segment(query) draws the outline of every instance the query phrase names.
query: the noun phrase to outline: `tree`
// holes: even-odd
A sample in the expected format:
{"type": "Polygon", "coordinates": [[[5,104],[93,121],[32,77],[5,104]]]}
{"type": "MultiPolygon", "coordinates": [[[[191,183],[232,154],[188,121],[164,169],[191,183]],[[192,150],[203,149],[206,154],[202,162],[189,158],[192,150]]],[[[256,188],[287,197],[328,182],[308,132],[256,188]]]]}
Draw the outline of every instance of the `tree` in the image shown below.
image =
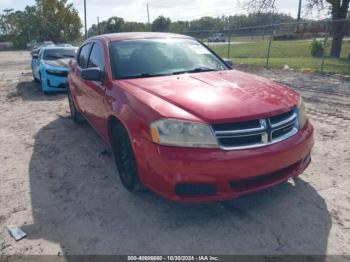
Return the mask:
{"type": "Polygon", "coordinates": [[[187,29],[188,31],[189,26],[189,22],[185,21],[177,21],[172,23],[171,24],[171,32],[178,33],[182,33],[186,31],[187,29]]]}
{"type": "Polygon", "coordinates": [[[100,28],[101,32],[99,32],[99,30],[98,25],[94,24],[89,28],[88,33],[89,36],[97,35],[100,33],[104,34],[108,33],[125,32],[135,32],[148,31],[148,27],[145,23],[135,22],[127,22],[123,20],[125,19],[118,17],[112,17],[105,21],[101,21],[100,24],[100,28]]]}
{"type": "Polygon", "coordinates": [[[122,31],[125,32],[136,32],[149,31],[149,26],[147,24],[139,22],[125,22],[122,28],[122,31]]]}
{"type": "Polygon", "coordinates": [[[11,8],[7,8],[3,10],[3,14],[4,13],[6,14],[1,15],[0,20],[0,28],[2,32],[6,35],[8,34],[10,24],[9,24],[11,12],[12,14],[14,10],[11,8]]]}
{"type": "Polygon", "coordinates": [[[105,28],[106,33],[110,33],[121,32],[122,30],[122,28],[125,23],[124,19],[119,17],[112,17],[107,20],[107,22],[105,28]]]}
{"type": "Polygon", "coordinates": [[[62,42],[73,41],[81,36],[80,30],[82,26],[80,18],[78,13],[71,3],[69,5],[66,0],[36,0],[36,5],[26,6],[24,11],[13,11],[13,9],[4,10],[5,14],[2,15],[0,21],[0,31],[9,35],[7,41],[13,41],[16,47],[23,48],[30,39],[34,39],[40,41],[51,40],[57,42],[62,42]]]}
{"type": "Polygon", "coordinates": [[[161,32],[169,32],[170,30],[171,20],[168,18],[163,17],[165,16],[159,16],[158,18],[153,21],[152,26],[152,31],[161,32]]]}
{"type": "MultiPolygon", "coordinates": [[[[330,55],[334,57],[339,58],[341,53],[342,43],[345,33],[345,28],[346,28],[344,19],[346,18],[349,10],[350,0],[308,0],[308,6],[311,8],[315,6],[323,7],[325,3],[329,4],[331,8],[332,25],[332,29],[331,31],[333,39],[332,44],[331,51],[330,55]]],[[[273,8],[275,8],[275,4],[276,0],[249,0],[248,3],[249,5],[259,11],[266,10],[273,8]]]]}
{"type": "MultiPolygon", "coordinates": [[[[343,0],[341,3],[341,0],[328,0],[326,1],[332,5],[332,7],[331,11],[333,23],[332,24],[332,31],[333,39],[331,51],[331,56],[339,58],[341,53],[343,39],[346,32],[345,31],[346,25],[344,21],[333,21],[336,20],[345,19],[347,16],[347,14],[349,7],[350,0],[343,0]]],[[[316,3],[318,1],[312,0],[316,3]]]]}
{"type": "Polygon", "coordinates": [[[196,20],[191,21],[190,26],[190,30],[222,30],[224,27],[224,21],[220,18],[216,18],[207,16],[196,20]]]}
{"type": "Polygon", "coordinates": [[[40,24],[41,35],[53,41],[67,41],[78,38],[81,35],[80,30],[82,26],[78,11],[74,8],[72,3],[67,4],[67,0],[36,0],[36,16],[40,18],[42,22],[40,24]]]}
{"type": "MultiPolygon", "coordinates": [[[[266,12],[268,13],[252,13],[248,15],[233,15],[217,17],[204,17],[190,21],[178,21],[172,22],[168,19],[164,17],[158,18],[154,21],[152,29],[155,31],[170,31],[176,33],[189,33],[189,31],[203,31],[203,32],[196,34],[192,32],[193,36],[203,38],[208,36],[208,32],[204,31],[221,31],[227,29],[234,30],[243,27],[249,27],[265,25],[275,23],[287,23],[297,21],[292,17],[282,13],[266,12]],[[170,22],[170,29],[169,26],[169,20],[170,22]]],[[[122,18],[116,17],[111,17],[105,21],[101,21],[100,24],[101,33],[126,32],[134,32],[149,31],[149,25],[145,23],[124,21],[122,18]]],[[[99,35],[99,30],[97,24],[93,24],[88,30],[88,36],[99,35]]]]}

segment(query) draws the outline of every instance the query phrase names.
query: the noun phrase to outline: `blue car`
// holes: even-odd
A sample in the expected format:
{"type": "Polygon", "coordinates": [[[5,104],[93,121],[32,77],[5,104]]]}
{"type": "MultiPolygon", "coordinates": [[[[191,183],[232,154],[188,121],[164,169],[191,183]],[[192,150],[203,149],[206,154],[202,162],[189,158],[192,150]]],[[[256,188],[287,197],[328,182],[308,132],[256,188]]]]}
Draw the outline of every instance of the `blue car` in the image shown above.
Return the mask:
{"type": "Polygon", "coordinates": [[[33,76],[34,80],[41,84],[41,90],[45,93],[64,91],[68,90],[67,89],[67,78],[69,70],[68,65],[69,61],[76,56],[77,47],[58,47],[42,47],[38,54],[33,54],[31,63],[33,76]]]}

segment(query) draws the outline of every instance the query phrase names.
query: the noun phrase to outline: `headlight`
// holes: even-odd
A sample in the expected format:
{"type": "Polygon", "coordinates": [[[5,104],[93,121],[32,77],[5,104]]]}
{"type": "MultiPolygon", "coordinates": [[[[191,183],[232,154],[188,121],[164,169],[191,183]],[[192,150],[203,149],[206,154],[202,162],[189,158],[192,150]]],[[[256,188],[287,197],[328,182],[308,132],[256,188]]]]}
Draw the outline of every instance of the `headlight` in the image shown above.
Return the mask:
{"type": "Polygon", "coordinates": [[[151,124],[151,135],[153,142],[163,145],[186,147],[216,148],[218,147],[217,141],[211,129],[208,125],[204,124],[184,121],[172,119],[161,119],[151,124]]]}
{"type": "Polygon", "coordinates": [[[306,112],[306,108],[304,103],[300,95],[300,98],[297,109],[298,110],[299,124],[299,128],[302,129],[306,123],[308,119],[306,112]]]}

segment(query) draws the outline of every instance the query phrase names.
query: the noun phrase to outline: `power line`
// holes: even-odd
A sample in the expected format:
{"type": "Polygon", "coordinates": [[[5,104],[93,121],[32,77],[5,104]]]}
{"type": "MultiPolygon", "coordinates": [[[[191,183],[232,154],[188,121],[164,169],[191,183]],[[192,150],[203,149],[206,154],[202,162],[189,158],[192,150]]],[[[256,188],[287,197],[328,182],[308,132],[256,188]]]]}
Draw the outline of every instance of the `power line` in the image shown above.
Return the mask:
{"type": "Polygon", "coordinates": [[[162,0],[160,1],[154,1],[148,2],[151,6],[158,7],[169,7],[171,5],[178,5],[183,4],[187,2],[192,2],[188,0],[171,0],[167,1],[162,0]]]}
{"type": "MultiPolygon", "coordinates": [[[[207,12],[202,14],[184,18],[180,19],[176,19],[179,20],[186,20],[186,21],[207,16],[216,16],[225,15],[234,11],[237,12],[246,11],[246,9],[245,8],[237,9],[237,7],[230,7],[232,8],[228,8],[219,10],[212,12],[207,12]]],[[[184,2],[188,2],[188,0],[171,0],[167,1],[161,0],[163,1],[158,0],[154,0],[150,2],[147,2],[150,6],[155,7],[157,7],[161,9],[169,9],[169,6],[174,5],[172,4],[178,5],[184,2]],[[157,4],[157,3],[161,3],[162,4],[157,4]]],[[[197,9],[198,11],[198,6],[193,6],[191,7],[186,7],[186,10],[193,9],[197,9]]]]}

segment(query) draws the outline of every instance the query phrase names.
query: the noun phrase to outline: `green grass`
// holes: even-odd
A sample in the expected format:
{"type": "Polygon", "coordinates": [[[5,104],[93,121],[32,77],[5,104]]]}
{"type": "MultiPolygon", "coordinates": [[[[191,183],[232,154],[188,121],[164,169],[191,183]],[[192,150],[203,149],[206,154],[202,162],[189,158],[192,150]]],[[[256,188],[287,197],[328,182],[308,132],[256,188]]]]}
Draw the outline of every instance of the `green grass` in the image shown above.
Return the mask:
{"type": "MultiPolygon", "coordinates": [[[[311,40],[292,40],[290,41],[272,41],[271,50],[269,63],[270,67],[277,68],[283,68],[286,64],[291,68],[299,70],[306,70],[315,72],[320,71],[321,59],[312,57],[310,51],[311,40]]],[[[265,66],[268,46],[268,39],[261,40],[243,42],[231,45],[230,52],[234,63],[251,64],[256,65],[265,66]]],[[[344,40],[341,56],[341,59],[336,59],[327,57],[325,58],[324,71],[331,73],[338,73],[350,75],[350,62],[346,59],[350,51],[350,40],[344,40]]],[[[226,58],[228,55],[228,48],[227,44],[223,45],[212,45],[210,47],[222,57],[226,58]]],[[[328,41],[326,49],[326,55],[330,52],[331,41],[328,41]]]]}

